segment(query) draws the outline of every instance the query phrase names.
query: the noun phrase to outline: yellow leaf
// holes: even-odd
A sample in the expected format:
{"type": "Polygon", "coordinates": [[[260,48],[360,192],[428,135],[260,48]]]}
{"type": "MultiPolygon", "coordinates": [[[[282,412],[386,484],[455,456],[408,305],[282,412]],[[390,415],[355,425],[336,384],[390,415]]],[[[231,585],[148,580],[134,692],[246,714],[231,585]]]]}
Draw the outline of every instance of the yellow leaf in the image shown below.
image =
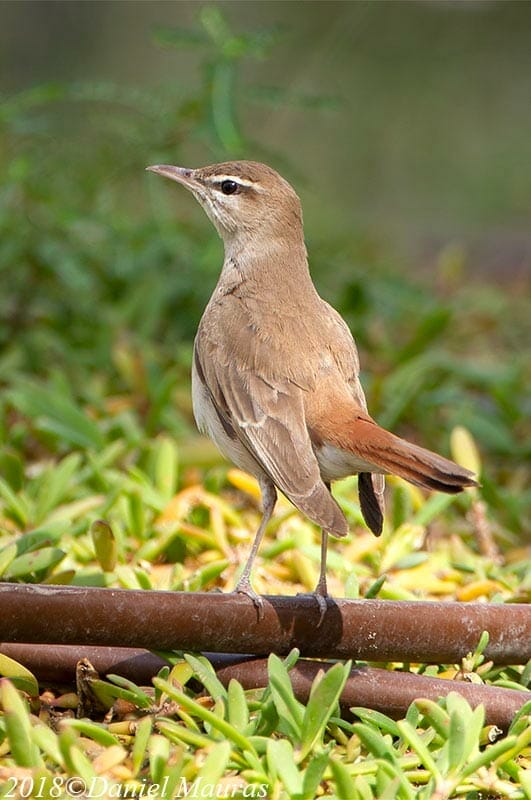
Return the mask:
{"type": "Polygon", "coordinates": [[[475,600],[480,597],[488,597],[498,591],[502,591],[504,588],[499,582],[487,579],[483,579],[469,583],[459,589],[456,593],[456,597],[458,601],[466,602],[475,600]]]}
{"type": "Polygon", "coordinates": [[[227,474],[227,477],[230,483],[238,489],[250,495],[257,500],[261,500],[261,491],[257,480],[243,471],[236,469],[230,469],[227,474]]]}
{"type": "Polygon", "coordinates": [[[474,440],[468,429],[461,426],[456,426],[452,431],[450,441],[451,450],[453,457],[457,463],[473,472],[476,476],[480,474],[481,470],[481,460],[478,449],[474,440]]]}

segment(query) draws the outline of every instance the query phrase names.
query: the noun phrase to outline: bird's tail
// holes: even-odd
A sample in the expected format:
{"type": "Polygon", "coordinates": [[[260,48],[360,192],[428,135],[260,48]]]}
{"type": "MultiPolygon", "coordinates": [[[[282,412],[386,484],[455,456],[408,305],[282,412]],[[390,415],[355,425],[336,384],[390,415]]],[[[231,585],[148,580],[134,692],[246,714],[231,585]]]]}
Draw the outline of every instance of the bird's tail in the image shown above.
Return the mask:
{"type": "Polygon", "coordinates": [[[347,442],[342,444],[354,455],[375,466],[375,471],[398,475],[414,485],[451,494],[461,492],[464,488],[478,485],[472,472],[444,457],[400,438],[380,427],[369,418],[359,417],[350,428],[347,442]]]}

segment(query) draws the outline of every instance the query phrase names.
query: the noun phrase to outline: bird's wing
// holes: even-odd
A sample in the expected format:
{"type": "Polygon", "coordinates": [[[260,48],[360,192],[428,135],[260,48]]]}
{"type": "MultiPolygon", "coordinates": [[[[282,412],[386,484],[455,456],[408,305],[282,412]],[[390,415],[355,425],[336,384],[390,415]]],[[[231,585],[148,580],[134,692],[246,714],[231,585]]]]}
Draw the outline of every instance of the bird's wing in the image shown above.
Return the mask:
{"type": "Polygon", "coordinates": [[[246,368],[234,358],[230,360],[214,358],[212,353],[202,359],[201,348],[196,347],[203,377],[219,412],[233,429],[240,440],[274,483],[301,511],[326,530],[338,536],[346,535],[348,528],[344,515],[321,479],[318,465],[305,422],[302,390],[290,381],[261,376],[256,370],[246,368]]]}
{"type": "MultiPolygon", "coordinates": [[[[338,370],[349,389],[350,394],[355,403],[362,411],[367,412],[367,405],[365,395],[359,378],[360,364],[356,345],[351,332],[344,320],[334,308],[323,300],[323,309],[329,324],[334,330],[333,338],[335,359],[338,370]]],[[[372,532],[378,535],[382,532],[385,507],[384,495],[385,489],[385,476],[377,473],[359,473],[358,486],[360,505],[364,519],[372,532]]]]}

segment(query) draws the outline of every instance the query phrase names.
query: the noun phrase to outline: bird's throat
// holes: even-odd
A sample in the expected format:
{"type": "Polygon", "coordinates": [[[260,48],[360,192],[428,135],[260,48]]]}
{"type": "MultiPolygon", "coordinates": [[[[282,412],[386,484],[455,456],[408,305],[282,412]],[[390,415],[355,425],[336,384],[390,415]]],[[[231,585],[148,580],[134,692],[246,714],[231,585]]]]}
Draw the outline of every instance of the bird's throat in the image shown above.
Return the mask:
{"type": "Polygon", "coordinates": [[[245,287],[251,294],[262,293],[266,295],[272,292],[277,298],[280,292],[286,297],[299,297],[304,303],[305,295],[315,295],[315,289],[310,275],[305,245],[301,235],[301,238],[265,239],[249,239],[244,242],[237,240],[225,243],[225,257],[219,285],[236,286],[245,287]]]}

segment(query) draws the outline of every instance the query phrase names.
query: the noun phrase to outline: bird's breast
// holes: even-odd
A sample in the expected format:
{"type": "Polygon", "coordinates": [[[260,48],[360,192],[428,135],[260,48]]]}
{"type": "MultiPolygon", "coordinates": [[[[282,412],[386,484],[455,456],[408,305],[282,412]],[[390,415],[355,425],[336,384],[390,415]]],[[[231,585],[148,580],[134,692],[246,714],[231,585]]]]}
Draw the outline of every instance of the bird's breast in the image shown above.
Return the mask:
{"type": "Polygon", "coordinates": [[[213,441],[223,455],[239,467],[260,479],[264,473],[261,467],[248,450],[242,444],[234,427],[233,421],[226,416],[222,409],[217,406],[205,381],[199,360],[195,358],[192,370],[192,401],[194,417],[199,430],[213,441]]]}

